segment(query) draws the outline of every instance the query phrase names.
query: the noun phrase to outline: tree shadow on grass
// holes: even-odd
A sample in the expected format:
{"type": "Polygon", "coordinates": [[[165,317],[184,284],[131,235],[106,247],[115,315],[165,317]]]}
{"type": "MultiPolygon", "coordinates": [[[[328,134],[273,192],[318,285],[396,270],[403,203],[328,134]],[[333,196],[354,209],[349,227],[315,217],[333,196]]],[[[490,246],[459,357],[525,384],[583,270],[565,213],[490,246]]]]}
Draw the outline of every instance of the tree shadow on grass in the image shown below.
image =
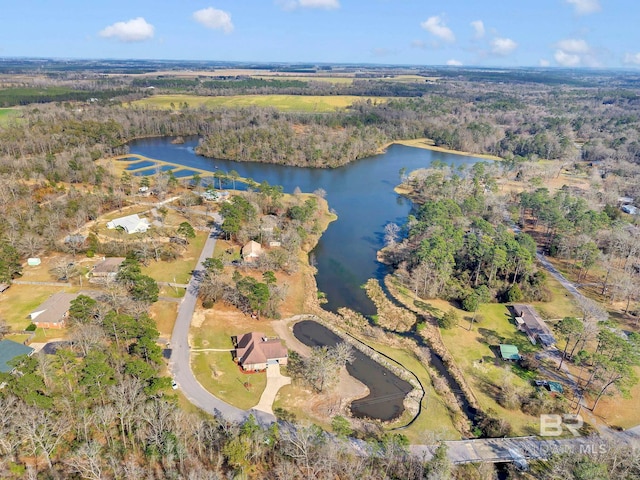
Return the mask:
{"type": "Polygon", "coordinates": [[[481,338],[482,342],[488,345],[498,345],[504,343],[504,337],[498,334],[493,330],[488,329],[480,327],[477,331],[481,338]]]}

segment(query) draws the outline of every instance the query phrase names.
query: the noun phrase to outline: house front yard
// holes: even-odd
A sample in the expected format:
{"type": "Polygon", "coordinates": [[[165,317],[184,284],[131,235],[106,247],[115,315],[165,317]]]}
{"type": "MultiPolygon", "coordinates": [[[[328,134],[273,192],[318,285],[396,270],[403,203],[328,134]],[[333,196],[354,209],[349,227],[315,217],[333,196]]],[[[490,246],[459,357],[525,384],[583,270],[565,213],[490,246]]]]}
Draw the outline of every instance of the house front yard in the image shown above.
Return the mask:
{"type": "Polygon", "coordinates": [[[192,369],[198,381],[208,390],[216,396],[230,404],[243,409],[251,408],[258,403],[266,384],[266,372],[250,374],[242,372],[239,366],[233,361],[231,350],[233,346],[231,337],[254,331],[264,332],[267,336],[276,336],[269,322],[265,320],[257,320],[243,314],[235,308],[224,305],[217,305],[212,309],[205,310],[200,307],[196,309],[192,323],[190,335],[190,343],[192,347],[192,369]],[[206,351],[209,349],[222,350],[227,351],[206,351]]]}

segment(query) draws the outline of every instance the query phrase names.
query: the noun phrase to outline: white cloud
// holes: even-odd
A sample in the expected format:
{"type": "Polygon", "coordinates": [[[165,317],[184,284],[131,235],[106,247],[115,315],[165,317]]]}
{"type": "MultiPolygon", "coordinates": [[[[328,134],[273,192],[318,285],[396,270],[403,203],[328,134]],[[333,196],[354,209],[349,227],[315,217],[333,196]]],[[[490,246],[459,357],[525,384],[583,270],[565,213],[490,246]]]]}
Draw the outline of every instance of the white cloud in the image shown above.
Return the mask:
{"type": "Polygon", "coordinates": [[[446,62],[446,65],[453,66],[461,66],[463,65],[462,62],[459,61],[454,59],[451,59],[446,62]]]}
{"type": "Polygon", "coordinates": [[[547,67],[551,64],[550,63],[547,59],[540,59],[539,62],[539,66],[542,67],[547,67]]]}
{"type": "Polygon", "coordinates": [[[143,17],[138,17],[125,22],[117,22],[105,28],[99,32],[99,35],[105,38],[114,38],[123,42],[137,42],[147,40],[152,38],[154,34],[154,26],[148,23],[143,17]]]}
{"type": "Polygon", "coordinates": [[[571,67],[583,65],[591,67],[597,67],[601,65],[598,59],[598,54],[585,40],[579,39],[564,39],[555,44],[556,49],[554,58],[558,64],[562,66],[571,67]]]}
{"type": "Polygon", "coordinates": [[[557,48],[566,52],[576,54],[584,54],[590,52],[590,48],[586,41],[579,39],[565,39],[560,41],[556,44],[557,48]]]}
{"type": "Polygon", "coordinates": [[[100,36],[106,38],[114,38],[123,42],[140,42],[153,38],[153,26],[142,17],[138,17],[125,22],[117,22],[107,27],[99,33],[100,36]]]}
{"type": "Polygon", "coordinates": [[[584,15],[594,13],[600,11],[601,7],[598,0],[564,0],[569,4],[573,6],[576,14],[580,15],[584,15]]]}
{"type": "Polygon", "coordinates": [[[235,29],[231,19],[231,15],[227,12],[212,7],[208,7],[197,11],[193,13],[193,19],[197,22],[210,29],[222,30],[224,33],[229,34],[235,29]]]}
{"type": "Polygon", "coordinates": [[[420,24],[422,28],[426,30],[433,35],[444,41],[452,43],[455,42],[455,36],[451,29],[447,27],[444,23],[443,19],[439,16],[432,16],[425,21],[420,24]]]}
{"type": "Polygon", "coordinates": [[[568,53],[562,50],[556,50],[554,57],[555,61],[560,65],[566,67],[572,67],[579,66],[581,62],[581,58],[579,55],[575,54],[568,53]]]}
{"type": "Polygon", "coordinates": [[[427,44],[424,41],[420,40],[415,40],[411,42],[411,47],[414,48],[425,49],[427,48],[427,44]]]}
{"type": "Polygon", "coordinates": [[[477,21],[472,21],[470,24],[473,28],[475,32],[475,38],[478,39],[483,38],[485,34],[485,28],[484,24],[482,20],[475,20],[477,21]]]}
{"type": "Polygon", "coordinates": [[[509,38],[495,37],[491,42],[492,49],[492,53],[497,55],[504,56],[508,55],[514,51],[518,45],[515,41],[509,38]]]}
{"type": "Polygon", "coordinates": [[[329,10],[336,9],[340,8],[340,0],[276,0],[276,3],[280,5],[283,9],[288,10],[293,10],[298,8],[323,9],[329,10]]]}
{"type": "Polygon", "coordinates": [[[640,52],[636,52],[638,53],[626,53],[623,60],[625,64],[635,65],[639,65],[640,67],[640,52]]]}

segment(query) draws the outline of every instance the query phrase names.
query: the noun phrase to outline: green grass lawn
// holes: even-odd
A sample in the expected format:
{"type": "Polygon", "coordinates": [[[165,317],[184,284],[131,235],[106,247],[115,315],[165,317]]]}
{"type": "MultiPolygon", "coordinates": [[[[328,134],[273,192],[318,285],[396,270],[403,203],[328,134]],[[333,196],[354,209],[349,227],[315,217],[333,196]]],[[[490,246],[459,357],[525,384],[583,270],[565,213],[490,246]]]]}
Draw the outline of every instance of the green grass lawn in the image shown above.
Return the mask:
{"type": "Polygon", "coordinates": [[[185,293],[185,288],[176,288],[168,286],[161,286],[159,296],[161,297],[180,298],[184,297],[185,293]]]}
{"type": "Polygon", "coordinates": [[[222,107],[238,107],[251,106],[274,107],[282,111],[329,112],[343,109],[358,101],[365,101],[369,99],[380,103],[387,100],[382,97],[335,96],[271,95],[204,96],[187,95],[156,95],[133,102],[134,105],[141,105],[159,108],[170,109],[172,102],[176,108],[185,102],[191,107],[198,107],[203,106],[211,108],[222,107]]]}
{"type": "MultiPolygon", "coordinates": [[[[410,427],[398,431],[408,437],[411,442],[420,444],[432,439],[432,434],[436,435],[438,439],[459,439],[460,435],[454,426],[448,409],[444,399],[438,395],[432,384],[430,376],[418,358],[411,352],[379,344],[373,344],[366,342],[372,347],[395,360],[417,376],[425,391],[425,395],[422,401],[422,412],[410,427]]],[[[409,421],[408,413],[396,422],[400,425],[409,421]]]]}
{"type": "Polygon", "coordinates": [[[560,319],[566,316],[573,316],[582,317],[574,302],[574,298],[552,275],[547,275],[546,285],[552,297],[550,302],[534,302],[533,304],[543,319],[560,319]]]}
{"type": "Polygon", "coordinates": [[[528,379],[516,375],[520,373],[509,364],[499,359],[498,344],[503,343],[516,345],[521,354],[537,351],[539,347],[532,345],[524,334],[517,330],[505,305],[501,304],[482,304],[477,312],[482,321],[474,324],[472,330],[468,330],[468,319],[471,314],[467,312],[460,312],[460,324],[449,330],[441,329],[443,341],[461,370],[484,411],[493,410],[498,418],[506,418],[512,425],[514,434],[529,434],[536,425],[537,418],[525,414],[518,410],[505,409],[497,403],[497,398],[503,379],[508,371],[515,374],[510,381],[524,390],[533,389],[528,379]]]}
{"type": "Polygon", "coordinates": [[[204,387],[226,402],[239,408],[246,409],[253,407],[258,403],[266,384],[266,372],[251,374],[245,374],[232,359],[231,352],[193,352],[192,357],[192,368],[197,379],[204,387]]]}
{"type": "Polygon", "coordinates": [[[142,266],[142,273],[150,276],[157,281],[164,282],[172,282],[184,284],[189,282],[192,270],[196,267],[197,262],[208,235],[207,232],[198,231],[195,238],[191,239],[189,244],[186,250],[179,259],[172,262],[158,261],[150,261],[148,266],[142,266]]]}
{"type": "Polygon", "coordinates": [[[12,120],[17,119],[20,115],[20,110],[13,108],[0,108],[0,126],[3,126],[7,124],[12,120]]]}

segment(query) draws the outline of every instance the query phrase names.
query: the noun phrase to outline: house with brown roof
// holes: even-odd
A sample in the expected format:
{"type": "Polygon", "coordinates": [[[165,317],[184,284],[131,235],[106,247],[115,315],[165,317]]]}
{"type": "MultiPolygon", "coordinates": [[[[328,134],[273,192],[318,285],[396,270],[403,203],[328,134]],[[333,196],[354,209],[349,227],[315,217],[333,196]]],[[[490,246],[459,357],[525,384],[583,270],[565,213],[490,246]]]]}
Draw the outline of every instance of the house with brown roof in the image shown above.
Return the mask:
{"type": "Polygon", "coordinates": [[[59,292],[51,296],[35,310],[29,314],[29,318],[37,327],[48,328],[65,328],[66,322],[72,301],[79,295],[59,292]]]}
{"type": "Polygon", "coordinates": [[[252,240],[243,246],[241,251],[242,257],[245,262],[252,262],[256,260],[262,253],[262,248],[260,244],[252,240]]]}
{"type": "Polygon", "coordinates": [[[96,264],[91,272],[91,277],[90,281],[94,283],[103,282],[111,278],[115,278],[121,265],[125,259],[124,257],[112,257],[108,258],[104,258],[104,260],[96,264]]]}
{"type": "Polygon", "coordinates": [[[526,334],[531,342],[534,346],[539,340],[545,346],[551,346],[557,342],[550,329],[542,319],[538,315],[534,308],[530,305],[514,304],[512,307],[514,314],[516,325],[518,329],[526,334]]]}
{"type": "Polygon", "coordinates": [[[278,338],[269,338],[260,332],[251,332],[238,337],[232,337],[235,347],[235,361],[246,371],[256,371],[265,370],[270,365],[287,365],[288,353],[287,349],[278,338]]]}

